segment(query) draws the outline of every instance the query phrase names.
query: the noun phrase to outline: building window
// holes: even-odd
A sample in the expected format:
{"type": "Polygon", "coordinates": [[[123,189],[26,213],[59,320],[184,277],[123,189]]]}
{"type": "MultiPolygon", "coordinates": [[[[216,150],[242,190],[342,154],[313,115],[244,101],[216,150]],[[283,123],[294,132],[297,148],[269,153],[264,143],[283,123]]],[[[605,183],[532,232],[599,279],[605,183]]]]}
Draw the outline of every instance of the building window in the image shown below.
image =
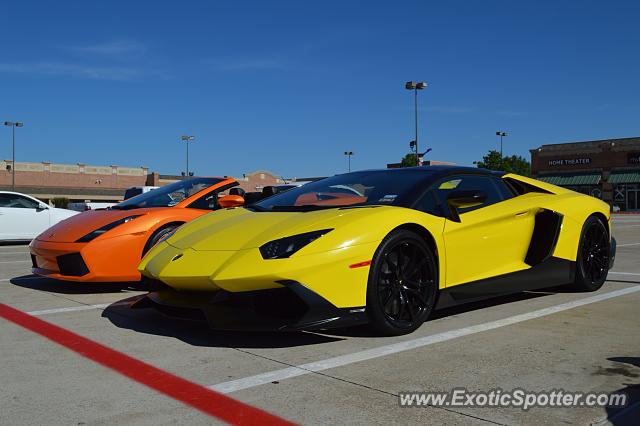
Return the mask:
{"type": "Polygon", "coordinates": [[[640,184],[627,184],[623,185],[618,185],[614,186],[613,208],[615,211],[636,211],[640,210],[640,184]]]}
{"type": "Polygon", "coordinates": [[[581,193],[592,196],[599,199],[602,199],[602,191],[599,185],[582,185],[578,186],[566,186],[564,187],[573,191],[581,193]]]}

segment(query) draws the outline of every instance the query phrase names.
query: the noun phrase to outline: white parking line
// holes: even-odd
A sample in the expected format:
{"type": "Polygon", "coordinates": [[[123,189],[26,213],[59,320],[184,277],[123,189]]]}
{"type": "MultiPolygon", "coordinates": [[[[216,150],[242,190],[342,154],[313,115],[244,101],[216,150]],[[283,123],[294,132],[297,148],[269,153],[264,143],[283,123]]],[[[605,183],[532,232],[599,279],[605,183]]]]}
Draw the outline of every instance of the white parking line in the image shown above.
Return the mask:
{"type": "Polygon", "coordinates": [[[295,366],[257,375],[209,386],[209,388],[223,393],[229,393],[262,385],[273,382],[356,363],[435,344],[462,337],[507,326],[557,313],[563,311],[640,291],[640,286],[634,286],[569,302],[535,311],[481,324],[387,345],[323,360],[295,366]]]}
{"type": "Polygon", "coordinates": [[[89,310],[98,309],[104,309],[111,305],[109,304],[96,304],[94,305],[84,305],[71,307],[48,309],[44,310],[28,311],[25,313],[35,316],[39,316],[57,313],[68,312],[72,312],[89,310]]]}
{"type": "Polygon", "coordinates": [[[626,244],[619,244],[615,247],[624,247],[640,245],[640,243],[630,243],[626,244]]]}
{"type": "Polygon", "coordinates": [[[16,261],[0,261],[0,264],[18,263],[31,263],[31,261],[30,260],[26,260],[22,261],[23,260],[20,260],[16,261]]]}
{"type": "Polygon", "coordinates": [[[609,271],[608,274],[628,275],[636,276],[640,276],[640,273],[636,273],[622,272],[609,271]]]}
{"type": "Polygon", "coordinates": [[[25,280],[38,279],[42,279],[42,277],[32,276],[28,277],[22,277],[6,278],[0,279],[0,282],[7,282],[15,279],[16,280],[25,280]]]}
{"type": "Polygon", "coordinates": [[[81,305],[79,306],[49,309],[44,310],[28,311],[25,313],[35,316],[39,316],[52,314],[59,313],[70,312],[83,311],[97,309],[105,309],[110,306],[123,306],[130,305],[130,301],[124,301],[120,302],[117,302],[105,304],[81,305]]]}
{"type": "Polygon", "coordinates": [[[27,251],[23,252],[12,252],[0,251],[0,254],[29,254],[31,253],[27,251]]]}

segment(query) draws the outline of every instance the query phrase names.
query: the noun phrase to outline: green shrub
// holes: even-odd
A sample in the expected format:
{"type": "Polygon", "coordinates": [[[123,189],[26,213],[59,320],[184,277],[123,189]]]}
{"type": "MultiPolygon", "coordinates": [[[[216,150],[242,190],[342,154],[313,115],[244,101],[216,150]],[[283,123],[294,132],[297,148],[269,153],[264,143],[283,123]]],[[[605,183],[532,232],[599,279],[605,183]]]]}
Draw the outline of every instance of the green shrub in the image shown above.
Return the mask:
{"type": "Polygon", "coordinates": [[[69,199],[65,197],[56,197],[58,198],[54,198],[51,200],[55,207],[58,208],[67,208],[69,203],[69,199]]]}

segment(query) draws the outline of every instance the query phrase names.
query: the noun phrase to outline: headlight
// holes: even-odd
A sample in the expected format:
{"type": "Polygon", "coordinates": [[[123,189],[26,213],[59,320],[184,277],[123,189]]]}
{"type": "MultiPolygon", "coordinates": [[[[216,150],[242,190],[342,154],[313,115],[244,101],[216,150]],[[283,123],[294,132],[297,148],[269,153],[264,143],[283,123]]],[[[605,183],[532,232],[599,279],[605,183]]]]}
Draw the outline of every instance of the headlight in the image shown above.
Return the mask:
{"type": "Polygon", "coordinates": [[[302,248],[333,229],[324,229],[283,238],[269,242],[260,247],[260,251],[263,259],[276,259],[287,258],[289,257],[302,248]]]}
{"type": "Polygon", "coordinates": [[[130,221],[142,215],[132,215],[127,217],[126,217],[106,225],[98,229],[91,232],[91,233],[87,234],[76,241],[77,242],[87,242],[91,241],[97,237],[114,228],[122,224],[130,221]]]}

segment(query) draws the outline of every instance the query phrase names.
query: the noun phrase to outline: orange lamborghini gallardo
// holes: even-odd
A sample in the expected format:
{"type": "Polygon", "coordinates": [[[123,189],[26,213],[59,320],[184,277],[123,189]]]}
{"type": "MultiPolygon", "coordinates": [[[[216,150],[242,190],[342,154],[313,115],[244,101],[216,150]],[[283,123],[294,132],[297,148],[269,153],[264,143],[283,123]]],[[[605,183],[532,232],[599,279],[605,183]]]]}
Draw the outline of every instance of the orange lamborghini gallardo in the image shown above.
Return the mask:
{"type": "Polygon", "coordinates": [[[198,177],[176,182],[134,197],[107,209],[88,211],[65,220],[43,232],[30,245],[32,264],[32,272],[39,275],[64,280],[87,282],[124,282],[137,281],[142,278],[136,268],[144,254],[157,243],[166,238],[182,224],[217,209],[242,205],[244,193],[233,179],[198,177]],[[229,195],[221,196],[224,191],[228,191],[229,195]]]}

